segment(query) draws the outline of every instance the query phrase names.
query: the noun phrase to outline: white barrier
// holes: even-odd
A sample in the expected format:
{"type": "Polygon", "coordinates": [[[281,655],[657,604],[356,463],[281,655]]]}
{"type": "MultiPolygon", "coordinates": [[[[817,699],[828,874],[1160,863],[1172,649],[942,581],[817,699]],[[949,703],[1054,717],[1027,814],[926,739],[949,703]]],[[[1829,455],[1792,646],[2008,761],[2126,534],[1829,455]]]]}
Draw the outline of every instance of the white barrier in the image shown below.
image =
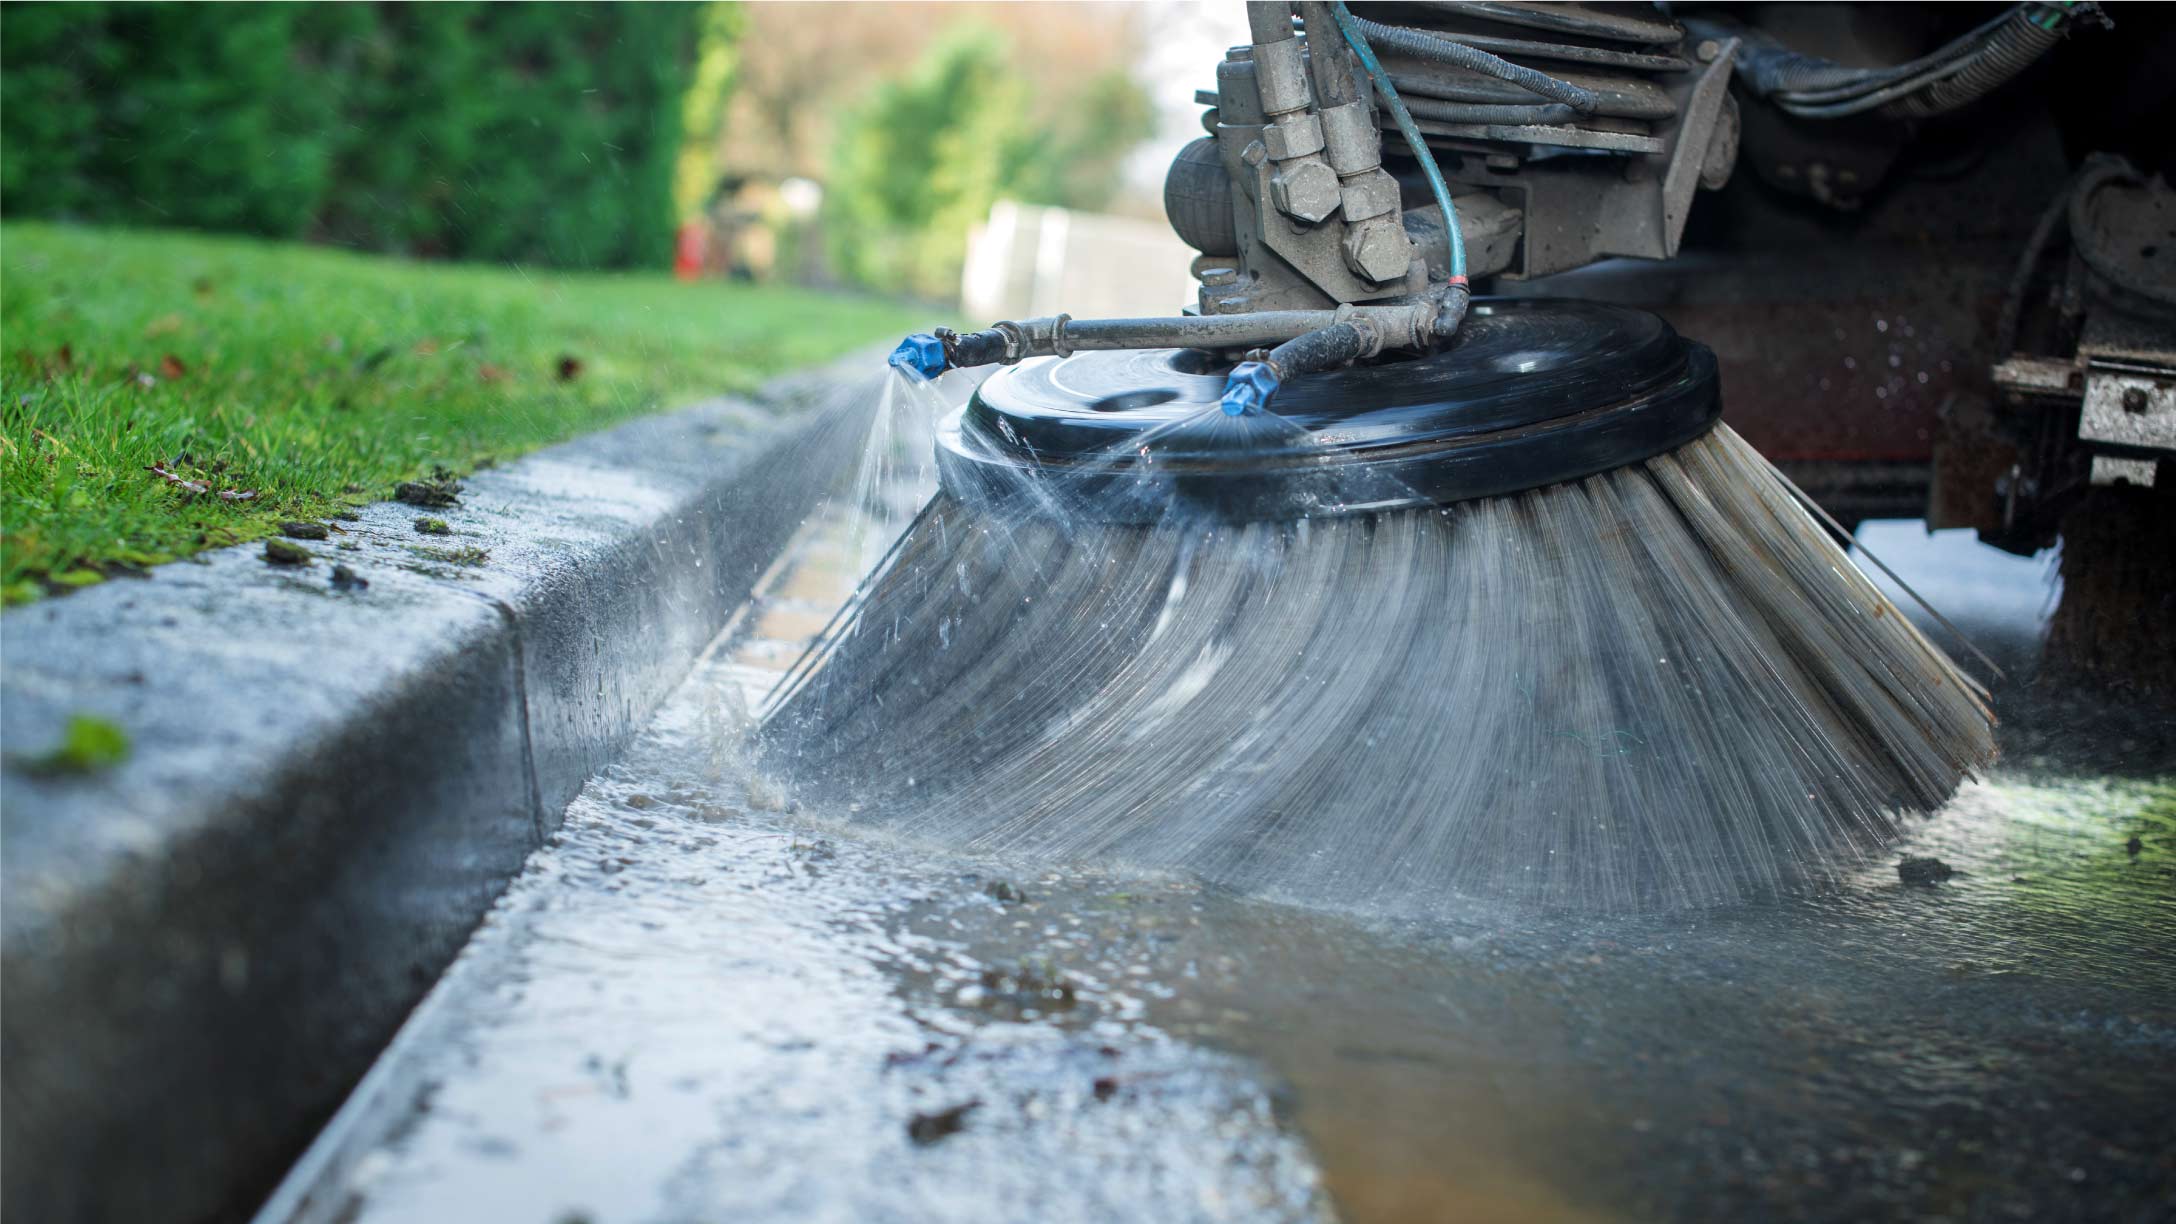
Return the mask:
{"type": "Polygon", "coordinates": [[[1002,201],[995,203],[986,222],[971,230],[962,278],[962,310],[972,320],[1012,319],[1066,313],[1080,318],[1172,314],[1195,302],[1196,285],[1188,270],[1195,253],[1160,222],[1002,201]]]}

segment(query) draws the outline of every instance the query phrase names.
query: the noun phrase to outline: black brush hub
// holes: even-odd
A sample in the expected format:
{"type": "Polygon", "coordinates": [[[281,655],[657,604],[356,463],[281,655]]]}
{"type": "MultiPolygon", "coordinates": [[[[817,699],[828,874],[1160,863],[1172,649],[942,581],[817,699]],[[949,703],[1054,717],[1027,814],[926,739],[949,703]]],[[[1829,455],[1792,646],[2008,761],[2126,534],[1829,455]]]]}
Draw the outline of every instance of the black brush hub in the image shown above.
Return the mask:
{"type": "Polygon", "coordinates": [[[1425,357],[1386,360],[1289,379],[1271,402],[1272,415],[1225,417],[1218,407],[1229,366],[1195,350],[1103,351],[1034,360],[998,372],[939,430],[938,460],[944,488],[964,501],[991,506],[1053,507],[1101,522],[1152,522],[1176,507],[1240,521],[1364,513],[1501,495],[1585,477],[1667,452],[1705,433],[1721,414],[1714,354],[1647,312],[1600,303],[1551,299],[1480,299],[1451,344],[1425,357]]]}

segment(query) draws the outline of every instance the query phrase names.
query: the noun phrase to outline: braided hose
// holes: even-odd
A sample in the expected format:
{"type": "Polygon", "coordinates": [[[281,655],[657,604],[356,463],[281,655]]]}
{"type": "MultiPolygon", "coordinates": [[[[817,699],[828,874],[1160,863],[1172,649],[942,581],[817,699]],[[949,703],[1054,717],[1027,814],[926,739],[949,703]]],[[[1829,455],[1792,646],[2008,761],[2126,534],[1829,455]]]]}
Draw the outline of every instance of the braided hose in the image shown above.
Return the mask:
{"type": "Polygon", "coordinates": [[[1737,63],[1738,78],[1754,92],[1796,117],[1822,119],[1873,113],[1892,120],[1914,120],[1948,114],[1981,99],[2012,80],[2061,41],[2072,24],[2100,13],[2094,4],[2018,4],[1927,55],[1889,68],[1859,69],[1790,50],[1765,33],[1716,19],[1688,19],[1685,26],[1699,37],[1718,38],[1733,34],[1744,39],[1737,63]]]}
{"type": "Polygon", "coordinates": [[[2008,83],[2063,40],[2061,25],[2050,28],[2037,23],[2022,6],[1989,38],[1983,50],[1968,58],[1960,71],[1881,108],[1882,116],[1899,119],[1920,119],[1946,114],[1976,101],[2008,83]]]}
{"type": "Polygon", "coordinates": [[[1923,57],[1884,68],[1855,68],[1785,47],[1764,31],[1725,20],[1692,17],[1683,23],[1696,37],[1720,40],[1738,36],[1742,44],[1734,66],[1738,77],[1756,93],[1785,105],[1813,106],[1854,101],[1884,87],[1922,80],[1976,51],[1987,40],[2024,9],[2021,4],[1998,15],[1923,57]]]}

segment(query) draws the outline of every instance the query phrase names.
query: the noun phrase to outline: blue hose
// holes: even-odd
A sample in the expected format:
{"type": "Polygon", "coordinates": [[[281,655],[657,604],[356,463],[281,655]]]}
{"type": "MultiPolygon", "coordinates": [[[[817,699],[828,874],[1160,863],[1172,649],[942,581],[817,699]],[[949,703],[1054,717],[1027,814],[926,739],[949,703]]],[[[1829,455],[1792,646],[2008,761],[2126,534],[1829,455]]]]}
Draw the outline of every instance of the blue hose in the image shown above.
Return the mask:
{"type": "Polygon", "coordinates": [[[1329,8],[1341,34],[1359,59],[1388,107],[1400,131],[1420,165],[1442,213],[1449,247],[1450,280],[1455,285],[1466,284],[1466,262],[1463,241],[1448,187],[1412,116],[1343,1],[1337,0],[1329,8]]]}

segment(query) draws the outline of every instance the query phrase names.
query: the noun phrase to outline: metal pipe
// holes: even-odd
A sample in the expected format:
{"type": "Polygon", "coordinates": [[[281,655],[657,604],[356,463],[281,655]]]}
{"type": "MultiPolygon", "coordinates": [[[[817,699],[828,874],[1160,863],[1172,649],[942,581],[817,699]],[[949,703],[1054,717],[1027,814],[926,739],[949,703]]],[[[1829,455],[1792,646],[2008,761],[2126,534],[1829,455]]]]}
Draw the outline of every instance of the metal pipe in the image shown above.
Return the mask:
{"type": "Polygon", "coordinates": [[[1080,351],[1158,348],[1247,349],[1276,345],[1341,321],[1360,318],[1398,347],[1425,344],[1439,309],[1431,300],[1394,305],[1320,310],[1261,311],[1227,315],[1152,317],[1075,320],[1063,315],[1017,321],[1001,321],[982,331],[962,334],[940,329],[934,335],[943,348],[943,368],[1015,363],[1030,357],[1069,354],[1080,351]]]}
{"type": "Polygon", "coordinates": [[[1335,321],[1335,310],[1286,310],[1223,315],[1158,318],[1125,318],[1068,322],[1063,329],[1064,345],[1073,350],[1116,349],[1151,347],[1246,348],[1279,343],[1335,321]]]}

